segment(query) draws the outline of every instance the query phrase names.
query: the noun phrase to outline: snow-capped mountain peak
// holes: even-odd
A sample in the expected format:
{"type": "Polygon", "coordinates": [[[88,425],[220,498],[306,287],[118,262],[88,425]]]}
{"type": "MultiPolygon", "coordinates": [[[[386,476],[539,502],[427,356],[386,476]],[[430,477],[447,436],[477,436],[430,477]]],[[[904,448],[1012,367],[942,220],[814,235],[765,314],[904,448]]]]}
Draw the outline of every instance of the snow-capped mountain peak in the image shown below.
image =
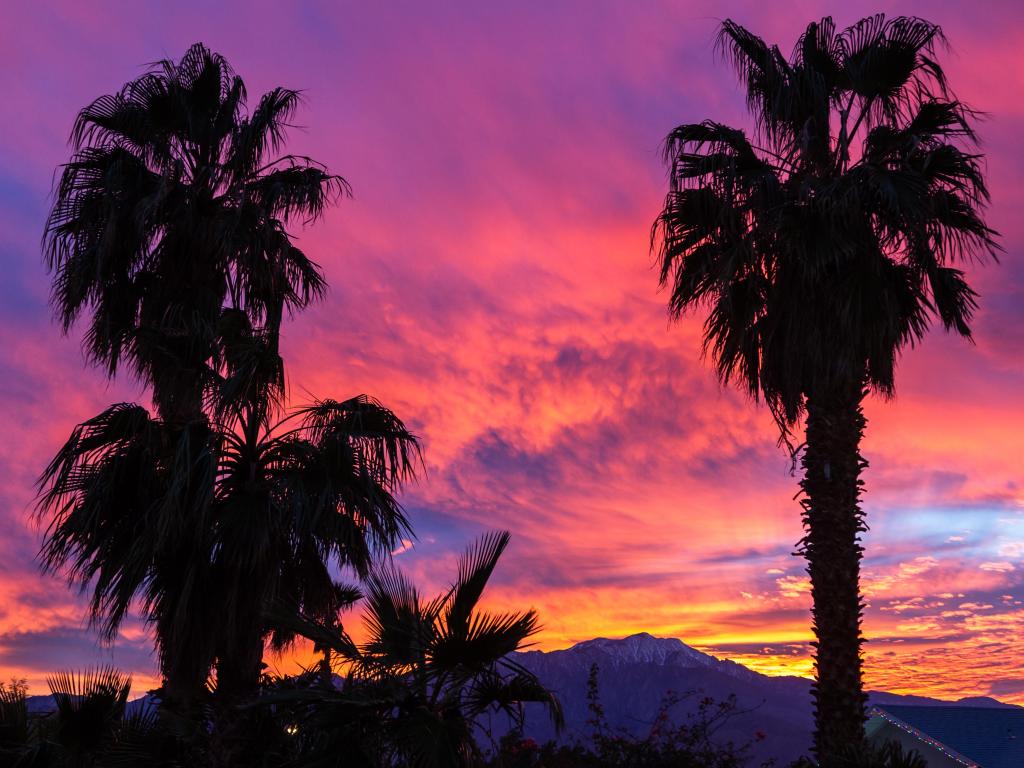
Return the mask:
{"type": "Polygon", "coordinates": [[[595,664],[601,669],[614,669],[637,664],[649,666],[668,666],[680,669],[710,669],[732,677],[746,679],[760,675],[731,661],[720,659],[692,648],[677,638],[662,638],[643,632],[619,639],[597,638],[580,642],[566,649],[547,652],[531,651],[519,655],[535,664],[546,666],[554,665],[585,671],[595,664]]]}
{"type": "Polygon", "coordinates": [[[676,638],[659,638],[643,632],[620,639],[597,638],[581,642],[567,649],[570,653],[585,654],[598,651],[608,655],[613,663],[652,663],[660,665],[670,664],[674,666],[687,667],[697,666],[701,667],[714,665],[719,660],[692,648],[676,638]]]}

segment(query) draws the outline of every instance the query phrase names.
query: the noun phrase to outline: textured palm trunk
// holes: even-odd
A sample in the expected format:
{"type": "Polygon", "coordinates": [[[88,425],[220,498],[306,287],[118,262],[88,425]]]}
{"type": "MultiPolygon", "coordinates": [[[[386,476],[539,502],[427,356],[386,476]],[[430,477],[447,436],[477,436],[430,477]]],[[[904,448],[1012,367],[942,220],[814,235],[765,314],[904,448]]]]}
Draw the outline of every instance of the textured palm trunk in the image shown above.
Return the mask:
{"type": "MultiPolygon", "coordinates": [[[[171,451],[178,451],[185,440],[191,455],[187,465],[191,468],[188,488],[184,493],[187,506],[195,505],[195,499],[209,498],[213,488],[203,487],[214,478],[210,475],[207,481],[201,481],[201,469],[208,438],[207,419],[202,407],[202,381],[196,376],[176,382],[178,393],[172,396],[165,393],[170,389],[166,381],[154,387],[154,401],[161,419],[169,428],[171,451]]],[[[201,659],[201,651],[191,639],[194,633],[184,630],[184,638],[177,637],[183,628],[169,616],[157,621],[157,641],[160,651],[165,706],[186,717],[194,717],[204,693],[212,659],[201,659]]],[[[183,512],[183,523],[178,533],[165,544],[167,548],[156,565],[161,571],[159,578],[164,583],[184,582],[183,573],[206,574],[207,570],[205,563],[194,564],[190,570],[190,559],[202,556],[202,548],[195,545],[194,537],[197,533],[191,521],[185,521],[183,512]]],[[[202,622],[206,612],[197,610],[174,609],[193,621],[202,622]]]]}
{"type": "Polygon", "coordinates": [[[866,422],[861,408],[865,392],[859,383],[846,389],[808,398],[806,448],[802,458],[803,520],[806,533],[800,545],[811,581],[815,643],[816,681],[812,688],[815,722],[815,752],[824,765],[839,752],[863,741],[866,703],[862,680],[861,631],[862,602],[858,583],[862,550],[860,535],[865,529],[858,499],[862,490],[861,472],[867,465],[858,451],[866,422]]]}
{"type": "MultiPolygon", "coordinates": [[[[256,694],[260,686],[266,620],[265,613],[271,601],[273,579],[271,575],[278,566],[273,553],[261,551],[257,554],[251,551],[243,533],[228,525],[214,564],[214,579],[223,604],[218,607],[215,630],[218,640],[216,668],[217,674],[217,697],[223,705],[229,707],[256,694]]],[[[247,463],[247,481],[251,486],[237,492],[236,501],[246,512],[247,525],[259,529],[270,525],[269,510],[271,503],[266,491],[257,487],[258,469],[256,461],[249,459],[247,463]]],[[[259,421],[254,418],[243,423],[243,433],[250,450],[255,454],[260,432],[259,421]]]]}
{"type": "Polygon", "coordinates": [[[198,715],[198,710],[206,684],[207,676],[202,669],[202,664],[181,658],[187,654],[179,648],[162,649],[161,671],[163,676],[162,695],[162,706],[186,719],[195,719],[198,715]]]}
{"type": "Polygon", "coordinates": [[[198,422],[204,422],[206,417],[203,407],[203,382],[198,372],[184,367],[163,378],[168,379],[154,388],[154,403],[161,419],[172,428],[181,429],[198,422]]]}
{"type": "Polygon", "coordinates": [[[244,621],[245,626],[233,627],[234,639],[232,647],[222,651],[217,661],[217,689],[218,697],[226,701],[237,701],[252,696],[258,691],[262,669],[262,659],[264,647],[261,624],[257,621],[244,621]]]}
{"type": "Polygon", "coordinates": [[[216,667],[217,678],[216,703],[211,743],[211,764],[217,768],[233,768],[237,766],[259,764],[263,740],[254,734],[259,713],[244,706],[258,694],[264,648],[260,616],[257,610],[248,612],[248,616],[237,616],[230,638],[231,645],[219,651],[216,667]]]}

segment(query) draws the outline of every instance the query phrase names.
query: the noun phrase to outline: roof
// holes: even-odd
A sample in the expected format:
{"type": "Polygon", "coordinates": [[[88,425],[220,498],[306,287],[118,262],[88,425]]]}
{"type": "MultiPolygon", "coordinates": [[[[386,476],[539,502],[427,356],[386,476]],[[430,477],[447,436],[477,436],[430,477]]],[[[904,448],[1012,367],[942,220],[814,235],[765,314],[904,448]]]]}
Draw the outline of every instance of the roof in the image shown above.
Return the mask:
{"type": "Polygon", "coordinates": [[[1009,707],[923,706],[887,705],[873,708],[872,712],[926,742],[944,746],[951,757],[962,762],[964,757],[981,768],[1021,768],[1024,764],[1024,708],[1009,707]]]}

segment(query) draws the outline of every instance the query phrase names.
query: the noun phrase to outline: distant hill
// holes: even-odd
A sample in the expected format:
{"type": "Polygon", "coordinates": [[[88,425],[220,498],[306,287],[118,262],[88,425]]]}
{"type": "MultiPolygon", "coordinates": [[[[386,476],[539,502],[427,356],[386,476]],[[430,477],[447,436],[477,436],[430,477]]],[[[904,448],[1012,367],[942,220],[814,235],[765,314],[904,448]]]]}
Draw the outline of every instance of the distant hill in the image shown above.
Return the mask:
{"type": "MultiPolygon", "coordinates": [[[[723,741],[738,743],[754,742],[758,732],[764,737],[753,745],[752,757],[759,759],[775,758],[781,766],[809,751],[812,729],[810,681],[802,677],[768,677],[733,662],[705,654],[674,638],[657,638],[643,632],[620,640],[600,638],[579,643],[567,649],[549,652],[533,651],[515,654],[516,660],[536,674],[545,685],[556,691],[564,709],[567,726],[560,740],[584,739],[589,735],[586,684],[591,664],[598,664],[601,701],[610,724],[640,734],[647,732],[667,691],[694,693],[674,710],[677,721],[684,721],[704,695],[721,701],[735,694],[740,712],[716,734],[723,741]]],[[[953,702],[918,696],[905,696],[883,692],[870,692],[870,703],[997,707],[1013,706],[983,696],[953,702]]],[[[529,706],[525,734],[540,742],[555,738],[554,730],[539,707],[529,706]]]]}

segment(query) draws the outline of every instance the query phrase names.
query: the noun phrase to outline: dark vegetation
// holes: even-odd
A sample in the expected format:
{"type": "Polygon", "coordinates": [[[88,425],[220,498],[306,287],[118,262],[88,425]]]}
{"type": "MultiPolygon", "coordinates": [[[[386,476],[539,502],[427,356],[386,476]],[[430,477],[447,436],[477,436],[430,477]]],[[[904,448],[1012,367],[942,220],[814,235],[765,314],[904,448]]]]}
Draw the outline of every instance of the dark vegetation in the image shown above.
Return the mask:
{"type": "MultiPolygon", "coordinates": [[[[47,525],[41,563],[89,596],[89,619],[104,637],[113,640],[128,613],[138,609],[154,630],[163,684],[145,700],[128,703],[131,679],[108,668],[49,679],[55,711],[32,715],[20,683],[0,686],[0,764],[23,766],[535,766],[732,768],[746,764],[746,745],[718,744],[714,735],[735,705],[707,700],[681,725],[670,716],[679,699],[668,695],[648,734],[637,736],[609,728],[591,675],[592,737],[584,743],[532,744],[516,729],[497,740],[488,732],[489,715],[502,713],[521,727],[524,702],[541,702],[557,724],[562,717],[555,697],[510,657],[539,629],[536,613],[481,611],[479,600],[509,540],[507,532],[487,535],[467,550],[447,591],[428,598],[391,564],[389,554],[412,530],[398,496],[422,469],[419,441],[394,412],[366,395],[289,406],[279,342],[283,320],[324,297],[325,274],[291,239],[292,224],[313,221],[349,190],[347,182],[310,158],[282,153],[299,93],[278,87],[248,110],[245,86],[222,57],[198,45],[81,110],[72,132],[73,155],[62,171],[43,240],[55,310],[65,333],[82,321],[86,356],[112,378],[126,368],[152,392],[152,407],[122,402],[79,424],[41,476],[38,514],[47,525]],[[300,675],[281,679],[265,672],[264,653],[311,640],[322,661],[300,675]],[[353,642],[339,616],[360,601],[366,640],[353,642]]],[[[977,156],[960,147],[973,138],[973,113],[950,94],[934,54],[941,32],[922,20],[878,16],[838,34],[829,18],[810,26],[789,59],[731,21],[724,24],[721,43],[746,84],[759,146],[737,130],[709,121],[679,127],[667,139],[672,188],[653,232],[673,315],[707,305],[706,345],[724,381],[735,379],[767,402],[786,436],[805,419],[803,552],[812,578],[817,649],[817,753],[825,766],[914,767],[913,757],[863,748],[859,591],[862,400],[870,389],[891,395],[896,356],[924,333],[932,316],[966,337],[976,297],[952,261],[995,252],[995,236],[979,215],[987,196],[977,156]]]]}
{"type": "Polygon", "coordinates": [[[588,741],[569,744],[548,743],[540,745],[511,733],[502,740],[498,754],[490,765],[505,768],[706,768],[740,768],[749,764],[747,757],[748,745],[735,745],[715,739],[716,733],[737,711],[733,700],[718,702],[702,697],[695,712],[682,725],[675,722],[673,711],[687,696],[670,692],[665,693],[655,718],[646,733],[638,736],[609,724],[602,704],[598,682],[598,668],[596,664],[591,667],[587,685],[587,698],[591,733],[588,741]]]}
{"type": "Polygon", "coordinates": [[[959,265],[997,254],[996,234],[982,219],[988,196],[979,155],[973,150],[975,114],[952,93],[936,56],[943,43],[942,30],[923,19],[875,15],[840,31],[829,17],[809,25],[789,57],[731,20],[723,24],[718,45],[739,74],[755,126],[754,136],[712,120],[681,125],[669,134],[664,147],[671,186],[651,235],[673,317],[705,309],[704,348],[723,382],[733,382],[769,407],[802,470],[801,503],[805,535],[799,545],[811,579],[815,641],[815,751],[820,758],[836,759],[846,745],[863,740],[866,698],[862,684],[860,566],[864,517],[860,503],[866,461],[859,452],[865,425],[862,403],[870,391],[892,397],[899,353],[920,341],[935,318],[948,330],[968,338],[977,298],[959,265]],[[791,437],[803,427],[803,443],[793,447],[791,437]]]}

